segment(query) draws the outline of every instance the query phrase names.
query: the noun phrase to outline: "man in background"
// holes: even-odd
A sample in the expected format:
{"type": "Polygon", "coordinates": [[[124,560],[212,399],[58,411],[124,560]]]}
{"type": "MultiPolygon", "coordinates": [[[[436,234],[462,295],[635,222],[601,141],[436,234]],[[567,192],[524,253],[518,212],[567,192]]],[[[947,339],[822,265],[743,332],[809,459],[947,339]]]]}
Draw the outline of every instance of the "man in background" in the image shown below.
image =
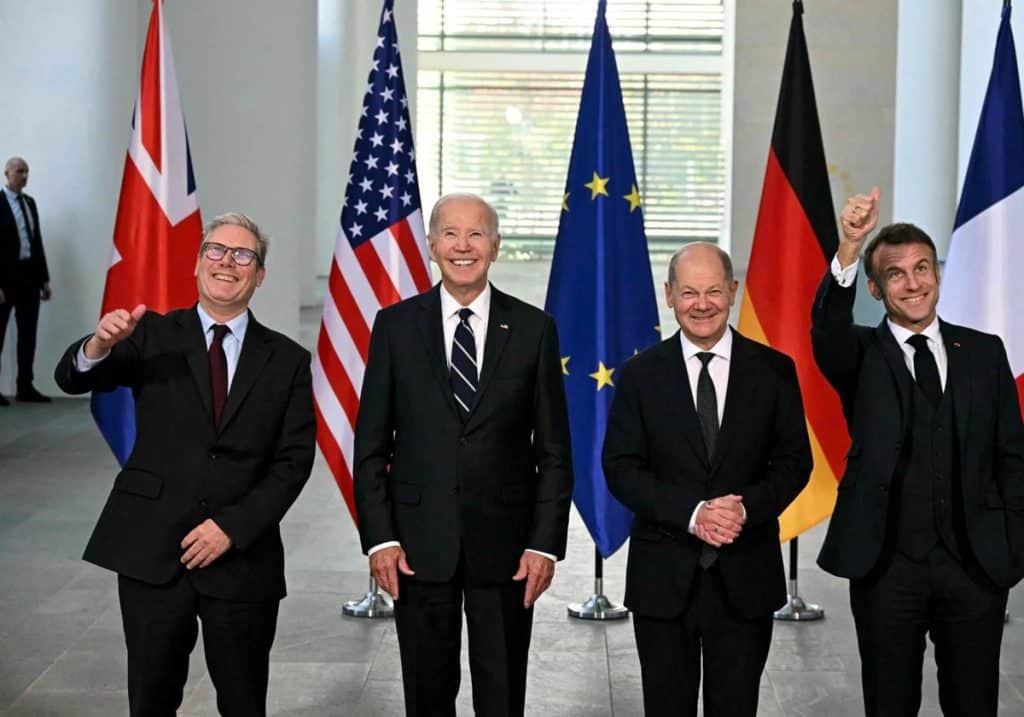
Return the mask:
{"type": "MultiPolygon", "coordinates": [[[[14,311],[17,328],[17,400],[25,402],[50,402],[49,398],[40,393],[33,385],[33,369],[40,302],[49,300],[52,294],[46,260],[41,237],[39,217],[35,200],[23,191],[28,181],[29,167],[22,157],[11,157],[5,164],[6,185],[0,193],[0,354],[2,350],[10,313],[14,311]]],[[[9,406],[9,401],[0,394],[0,406],[9,406]]]]}

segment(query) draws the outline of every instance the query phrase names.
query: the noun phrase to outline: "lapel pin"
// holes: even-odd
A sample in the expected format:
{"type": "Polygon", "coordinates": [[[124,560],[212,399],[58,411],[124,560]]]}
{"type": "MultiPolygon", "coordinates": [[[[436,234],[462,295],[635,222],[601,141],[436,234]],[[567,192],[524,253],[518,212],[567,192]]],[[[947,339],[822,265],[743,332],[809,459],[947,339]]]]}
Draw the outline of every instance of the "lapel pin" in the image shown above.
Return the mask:
{"type": "Polygon", "coordinates": [[[960,342],[956,341],[953,341],[953,346],[956,348],[960,348],[961,346],[960,342]]]}
{"type": "Polygon", "coordinates": [[[501,329],[507,330],[509,329],[509,325],[504,323],[500,324],[499,325],[501,329]]]}

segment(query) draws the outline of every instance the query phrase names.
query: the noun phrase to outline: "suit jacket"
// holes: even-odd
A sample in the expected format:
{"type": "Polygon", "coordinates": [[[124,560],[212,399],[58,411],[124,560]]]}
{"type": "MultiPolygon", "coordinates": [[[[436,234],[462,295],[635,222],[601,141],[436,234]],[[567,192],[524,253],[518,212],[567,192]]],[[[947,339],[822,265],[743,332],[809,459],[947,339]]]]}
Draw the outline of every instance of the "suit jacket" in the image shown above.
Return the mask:
{"type": "Polygon", "coordinates": [[[174,579],[182,571],[180,540],[206,518],[212,518],[233,542],[232,548],[209,566],[190,572],[198,592],[227,599],[263,600],[284,597],[283,548],[278,525],[310,475],[315,449],[315,420],[312,406],[310,353],[289,339],[259,324],[251,314],[220,426],[214,425],[206,343],[196,309],[175,310],[164,316],[148,311],[129,338],[114,346],[110,356],[87,372],[79,373],[73,365],[83,339],[70,346],[56,367],[55,380],[65,392],[76,394],[128,385],[134,394],[137,435],[134,449],[119,474],[85,551],[85,559],[123,575],[158,585],[174,579]]]}
{"type": "Polygon", "coordinates": [[[360,535],[364,552],[382,542],[399,540],[418,579],[443,582],[453,578],[462,553],[466,580],[479,584],[506,584],[516,571],[523,551],[528,548],[564,557],[572,486],[571,454],[567,410],[554,320],[542,311],[493,288],[483,361],[475,401],[465,423],[458,415],[452,393],[443,339],[440,286],[380,311],[373,328],[356,425],[354,487],[360,535]]]}
{"type": "Polygon", "coordinates": [[[0,189],[0,289],[6,291],[20,283],[26,282],[40,287],[49,281],[48,269],[42,243],[38,211],[34,199],[26,194],[22,194],[29,212],[32,229],[30,234],[31,258],[27,268],[27,276],[23,271],[26,267],[19,267],[20,241],[15,218],[5,192],[0,189]]]}
{"type": "MultiPolygon", "coordinates": [[[[842,288],[828,271],[820,285],[812,311],[812,338],[815,358],[824,375],[839,393],[852,441],[832,518],[818,561],[825,570],[839,576],[856,579],[867,575],[879,560],[886,537],[891,488],[907,449],[913,381],[902,352],[884,319],[875,329],[853,324],[854,287],[842,288]]],[[[952,390],[955,433],[966,532],[971,551],[987,575],[999,586],[1008,587],[1019,581],[1024,571],[1021,554],[1024,537],[1024,433],[1017,394],[1002,341],[997,337],[941,321],[940,328],[948,359],[946,386],[952,390]]]]}
{"type": "Polygon", "coordinates": [[[636,514],[629,547],[625,604],[645,617],[672,618],[682,613],[696,571],[703,542],[687,532],[691,516],[699,501],[730,493],[742,496],[748,519],[735,543],[719,548],[718,566],[731,608],[744,617],[764,617],[786,602],[786,587],[780,548],[778,516],[808,482],[812,461],[794,362],[786,355],[733,332],[733,344],[722,424],[713,457],[708,458],[684,362],[679,333],[633,357],[621,369],[610,413],[603,450],[603,465],[610,492],[636,514]]]}

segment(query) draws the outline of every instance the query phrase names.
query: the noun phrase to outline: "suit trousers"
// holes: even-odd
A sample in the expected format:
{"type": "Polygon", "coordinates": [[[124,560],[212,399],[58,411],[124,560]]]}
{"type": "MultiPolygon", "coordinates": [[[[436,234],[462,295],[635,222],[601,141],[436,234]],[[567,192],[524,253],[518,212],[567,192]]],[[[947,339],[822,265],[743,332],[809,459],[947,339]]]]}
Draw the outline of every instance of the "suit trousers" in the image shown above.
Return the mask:
{"type": "Polygon", "coordinates": [[[37,328],[40,305],[40,287],[34,282],[19,281],[16,285],[7,288],[5,302],[0,305],[0,351],[2,351],[10,314],[14,311],[17,330],[17,390],[21,392],[31,387],[34,379],[33,365],[37,339],[37,328]]]}
{"type": "Polygon", "coordinates": [[[992,584],[972,561],[957,561],[940,543],[921,561],[912,560],[896,550],[889,553],[868,578],[850,581],[851,607],[856,624],[866,715],[870,717],[900,717],[917,715],[920,707],[922,668],[926,634],[932,639],[937,668],[940,706],[945,717],[995,717],[998,709],[999,659],[1008,591],[992,584]]]}
{"type": "Polygon", "coordinates": [[[246,602],[218,599],[197,593],[185,572],[166,585],[152,585],[123,576],[117,578],[127,651],[129,704],[132,717],[173,717],[181,703],[188,672],[189,658],[198,636],[197,618],[201,621],[207,668],[216,691],[219,714],[230,717],[260,717],[266,715],[266,700],[269,671],[269,654],[274,639],[279,601],[246,602]]]}
{"type": "Polygon", "coordinates": [[[760,680],[768,656],[773,626],[772,615],[750,619],[737,616],[729,606],[717,565],[699,571],[695,576],[682,615],[667,620],[634,614],[633,619],[642,679],[645,717],[696,717],[702,665],[704,684],[703,696],[705,717],[756,717],[760,680]]]}
{"type": "Polygon", "coordinates": [[[463,599],[465,606],[474,713],[487,717],[519,717],[524,714],[527,664],[534,608],[524,609],[525,581],[494,585],[467,585],[460,566],[451,582],[423,582],[400,575],[399,599],[395,601],[395,617],[402,667],[406,713],[410,717],[452,717],[456,715],[455,703],[460,684],[460,658],[463,599]]]}

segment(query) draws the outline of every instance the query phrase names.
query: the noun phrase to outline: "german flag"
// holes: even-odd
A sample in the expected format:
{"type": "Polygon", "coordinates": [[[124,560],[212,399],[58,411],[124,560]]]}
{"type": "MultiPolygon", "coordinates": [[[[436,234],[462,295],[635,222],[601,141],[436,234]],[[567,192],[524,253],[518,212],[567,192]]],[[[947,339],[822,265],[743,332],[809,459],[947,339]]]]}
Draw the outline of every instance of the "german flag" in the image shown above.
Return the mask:
{"type": "Polygon", "coordinates": [[[828,517],[833,509],[849,438],[838,397],[817,368],[813,358],[810,337],[810,312],[817,286],[838,248],[838,236],[802,20],[802,1],[793,1],[793,13],[774,127],[739,320],[740,332],[791,355],[795,362],[802,391],[815,466],[809,484],[781,516],[780,540],[787,541],[828,517]]]}

